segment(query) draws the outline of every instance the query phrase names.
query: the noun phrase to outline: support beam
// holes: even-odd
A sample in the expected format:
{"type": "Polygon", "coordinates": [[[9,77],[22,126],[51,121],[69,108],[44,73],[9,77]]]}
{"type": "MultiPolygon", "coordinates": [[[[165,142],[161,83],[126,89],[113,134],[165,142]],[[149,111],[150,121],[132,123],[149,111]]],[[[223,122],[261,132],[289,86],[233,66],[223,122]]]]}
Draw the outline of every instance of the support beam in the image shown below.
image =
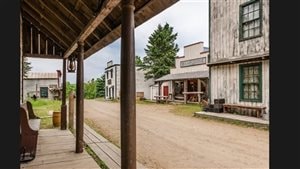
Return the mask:
{"type": "Polygon", "coordinates": [[[110,13],[120,2],[120,0],[107,0],[104,2],[104,6],[101,10],[96,17],[91,20],[82,31],[66,52],[65,51],[64,58],[65,58],[69,57],[76,49],[75,47],[78,42],[82,42],[86,40],[86,39],[97,27],[110,13]]]}
{"type": "Polygon", "coordinates": [[[75,92],[73,91],[71,91],[69,95],[69,105],[68,109],[69,113],[69,122],[68,127],[69,125],[69,130],[73,131],[74,129],[74,106],[75,92]]]}
{"type": "MultiPolygon", "coordinates": [[[[186,80],[184,80],[184,92],[187,92],[188,90],[188,81],[186,80]]],[[[187,94],[184,94],[184,103],[187,104],[187,94]]]]}
{"type": "Polygon", "coordinates": [[[24,20],[29,21],[27,22],[32,22],[33,25],[39,29],[47,36],[49,37],[53,37],[53,39],[52,40],[58,43],[60,47],[64,49],[69,46],[70,41],[69,43],[65,38],[64,40],[61,34],[56,31],[53,27],[43,20],[38,20],[40,19],[31,16],[31,14],[24,11],[23,14],[24,20]]]}
{"type": "MultiPolygon", "coordinates": [[[[201,80],[199,79],[197,79],[197,91],[200,92],[201,92],[201,80]]],[[[201,102],[201,95],[199,92],[198,97],[198,101],[200,105],[201,102]]]]}
{"type": "MultiPolygon", "coordinates": [[[[94,17],[94,13],[89,7],[88,5],[87,7],[87,4],[80,0],[78,0],[76,3],[80,1],[84,6],[87,10],[87,14],[91,17],[94,17]]],[[[109,31],[113,31],[112,30],[109,26],[105,21],[104,19],[102,22],[102,23],[109,31]]]]}
{"type": "MultiPolygon", "coordinates": [[[[73,17],[68,19],[71,20],[75,19],[74,20],[74,24],[76,19],[77,23],[76,25],[81,29],[83,29],[85,25],[82,21],[83,18],[79,18],[76,14],[75,16],[75,13],[71,12],[69,8],[64,5],[60,0],[55,0],[54,2],[58,5],[57,7],[61,8],[65,11],[68,12],[69,15],[73,17]]],[[[96,37],[97,40],[100,40],[100,37],[96,34],[94,32],[92,33],[94,37],[96,37]]]]}
{"type": "Polygon", "coordinates": [[[20,12],[20,57],[19,55],[20,59],[20,101],[22,104],[24,100],[23,97],[23,70],[24,72],[23,67],[23,27],[22,27],[23,25],[22,12],[20,12]]]}
{"type": "Polygon", "coordinates": [[[84,63],[83,65],[84,57],[84,44],[83,42],[79,42],[78,44],[80,48],[80,53],[77,58],[77,70],[76,89],[76,153],[82,153],[83,151],[83,126],[84,114],[83,116],[84,108],[84,98],[83,91],[84,79],[83,75],[84,75],[83,71],[84,67],[83,69],[84,63]]]}
{"type": "Polygon", "coordinates": [[[29,0],[25,0],[23,4],[23,9],[30,15],[34,18],[40,23],[46,27],[49,27],[50,31],[57,31],[60,35],[60,37],[63,37],[66,41],[67,39],[68,43],[72,42],[75,38],[75,36],[70,34],[67,32],[63,32],[60,27],[49,18],[35,6],[31,3],[26,1],[28,1],[29,0]]]}
{"type": "Polygon", "coordinates": [[[24,56],[25,57],[37,58],[50,59],[63,59],[63,57],[58,55],[54,55],[50,54],[51,55],[47,54],[35,54],[25,53],[24,56]]]}
{"type": "Polygon", "coordinates": [[[59,24],[53,21],[50,16],[51,16],[48,12],[47,16],[41,6],[36,5],[36,3],[32,3],[32,0],[24,0],[23,6],[24,4],[24,9],[32,14],[31,16],[37,18],[38,18],[43,21],[47,22],[47,24],[51,25],[57,31],[66,39],[72,42],[75,38],[76,35],[71,34],[71,32],[63,30],[59,24]],[[26,10],[25,8],[26,6],[26,10]]]}
{"type": "Polygon", "coordinates": [[[175,87],[176,89],[175,81],[172,80],[172,96],[171,100],[174,101],[175,95],[175,87]]]}
{"type": "Polygon", "coordinates": [[[62,97],[61,114],[61,130],[66,130],[67,122],[67,115],[66,111],[67,113],[66,98],[66,59],[63,59],[63,70],[62,87],[62,97]]]}
{"type": "MultiPolygon", "coordinates": [[[[119,38],[121,30],[121,23],[113,28],[110,29],[112,30],[97,42],[89,49],[85,52],[85,59],[92,55],[101,49],[108,45],[114,41],[119,38]]],[[[135,13],[134,13],[136,20],[138,17],[136,16],[143,15],[145,11],[145,10],[154,3],[156,2],[152,0],[150,1],[149,1],[141,7],[137,9],[135,9],[135,13]]],[[[135,21],[135,25],[136,27],[144,22],[135,21]]],[[[145,21],[149,19],[151,18],[147,16],[143,16],[144,17],[145,21]]],[[[164,9],[159,9],[162,10],[164,9]]],[[[105,26],[105,23],[104,24],[105,26]]]]}
{"type": "Polygon", "coordinates": [[[162,82],[160,80],[158,83],[158,94],[160,97],[161,93],[161,88],[162,82]]]}
{"type": "Polygon", "coordinates": [[[136,97],[135,60],[135,53],[134,30],[135,26],[134,17],[134,11],[135,7],[134,4],[134,0],[122,0],[122,19],[121,42],[121,100],[121,162],[121,169],[136,169],[136,97]]]}

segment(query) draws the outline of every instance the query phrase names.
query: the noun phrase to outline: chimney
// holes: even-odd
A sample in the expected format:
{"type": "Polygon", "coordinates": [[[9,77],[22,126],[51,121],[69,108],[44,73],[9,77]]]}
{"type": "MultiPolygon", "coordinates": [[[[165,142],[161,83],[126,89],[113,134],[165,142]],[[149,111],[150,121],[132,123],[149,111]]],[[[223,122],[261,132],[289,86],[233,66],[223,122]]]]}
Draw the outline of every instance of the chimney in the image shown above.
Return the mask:
{"type": "Polygon", "coordinates": [[[61,71],[60,70],[56,70],[57,72],[58,86],[57,84],[58,88],[60,88],[60,79],[62,75],[61,71]]]}

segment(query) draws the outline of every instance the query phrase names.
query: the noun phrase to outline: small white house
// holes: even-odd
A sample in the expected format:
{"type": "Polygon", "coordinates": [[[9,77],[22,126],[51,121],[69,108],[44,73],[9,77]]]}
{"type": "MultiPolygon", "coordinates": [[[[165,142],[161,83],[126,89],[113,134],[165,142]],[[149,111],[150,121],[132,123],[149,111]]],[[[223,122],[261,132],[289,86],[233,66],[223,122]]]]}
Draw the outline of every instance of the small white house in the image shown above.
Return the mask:
{"type": "Polygon", "coordinates": [[[29,72],[26,78],[24,78],[23,86],[24,90],[24,98],[27,99],[33,96],[34,95],[38,98],[58,99],[60,98],[61,92],[61,88],[60,84],[61,80],[61,71],[57,69],[57,72],[50,73],[34,72],[29,72]]]}
{"type": "MultiPolygon", "coordinates": [[[[119,99],[120,95],[120,74],[121,76],[120,69],[120,64],[115,64],[114,65],[112,61],[108,61],[110,62],[107,62],[107,66],[105,69],[105,99],[119,99]]],[[[139,67],[136,67],[136,96],[141,98],[150,99],[150,94],[149,87],[154,84],[154,80],[153,79],[145,80],[144,76],[144,72],[143,70],[139,70],[139,67]]]]}

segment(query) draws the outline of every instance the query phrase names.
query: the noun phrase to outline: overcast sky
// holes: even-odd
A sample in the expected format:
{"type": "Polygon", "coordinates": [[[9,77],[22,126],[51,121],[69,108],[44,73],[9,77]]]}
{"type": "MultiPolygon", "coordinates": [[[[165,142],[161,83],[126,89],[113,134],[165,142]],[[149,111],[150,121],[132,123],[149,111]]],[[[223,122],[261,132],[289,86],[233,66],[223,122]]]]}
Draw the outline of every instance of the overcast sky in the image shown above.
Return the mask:
{"type": "MultiPolygon", "coordinates": [[[[135,54],[144,58],[145,54],[144,49],[148,41],[148,38],[153,32],[157,27],[158,24],[164,25],[167,21],[174,29],[173,30],[174,33],[178,33],[177,40],[175,41],[178,45],[180,50],[177,54],[177,56],[183,56],[183,46],[185,46],[197,42],[202,41],[204,42],[204,46],[208,47],[208,0],[181,0],[175,4],[149,20],[141,25],[135,29],[135,54]]],[[[120,38],[108,46],[97,52],[84,61],[84,81],[90,80],[93,78],[97,78],[101,76],[104,72],[104,70],[108,61],[113,60],[113,64],[120,63],[120,38]]],[[[37,59],[29,58],[28,61],[31,62],[32,69],[31,72],[55,72],[62,69],[62,60],[44,59],[37,59]]],[[[76,81],[76,73],[67,73],[67,80],[74,84],[76,81]]]]}

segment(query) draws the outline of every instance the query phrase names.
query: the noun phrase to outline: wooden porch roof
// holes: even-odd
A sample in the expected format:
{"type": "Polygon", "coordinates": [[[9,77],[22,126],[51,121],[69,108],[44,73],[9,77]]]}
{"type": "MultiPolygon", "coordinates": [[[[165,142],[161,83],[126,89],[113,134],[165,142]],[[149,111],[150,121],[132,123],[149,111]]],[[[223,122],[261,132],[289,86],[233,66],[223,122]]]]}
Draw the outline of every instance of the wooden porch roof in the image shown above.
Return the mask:
{"type": "MultiPolygon", "coordinates": [[[[84,58],[87,58],[99,50],[110,44],[121,36],[121,0],[21,0],[22,32],[22,40],[21,44],[24,57],[52,58],[57,59],[67,58],[76,54],[77,45],[79,41],[84,41],[84,58]]],[[[172,5],[179,0],[135,0],[134,5],[135,3],[135,26],[137,27],[146,21],[172,5]]]]}

